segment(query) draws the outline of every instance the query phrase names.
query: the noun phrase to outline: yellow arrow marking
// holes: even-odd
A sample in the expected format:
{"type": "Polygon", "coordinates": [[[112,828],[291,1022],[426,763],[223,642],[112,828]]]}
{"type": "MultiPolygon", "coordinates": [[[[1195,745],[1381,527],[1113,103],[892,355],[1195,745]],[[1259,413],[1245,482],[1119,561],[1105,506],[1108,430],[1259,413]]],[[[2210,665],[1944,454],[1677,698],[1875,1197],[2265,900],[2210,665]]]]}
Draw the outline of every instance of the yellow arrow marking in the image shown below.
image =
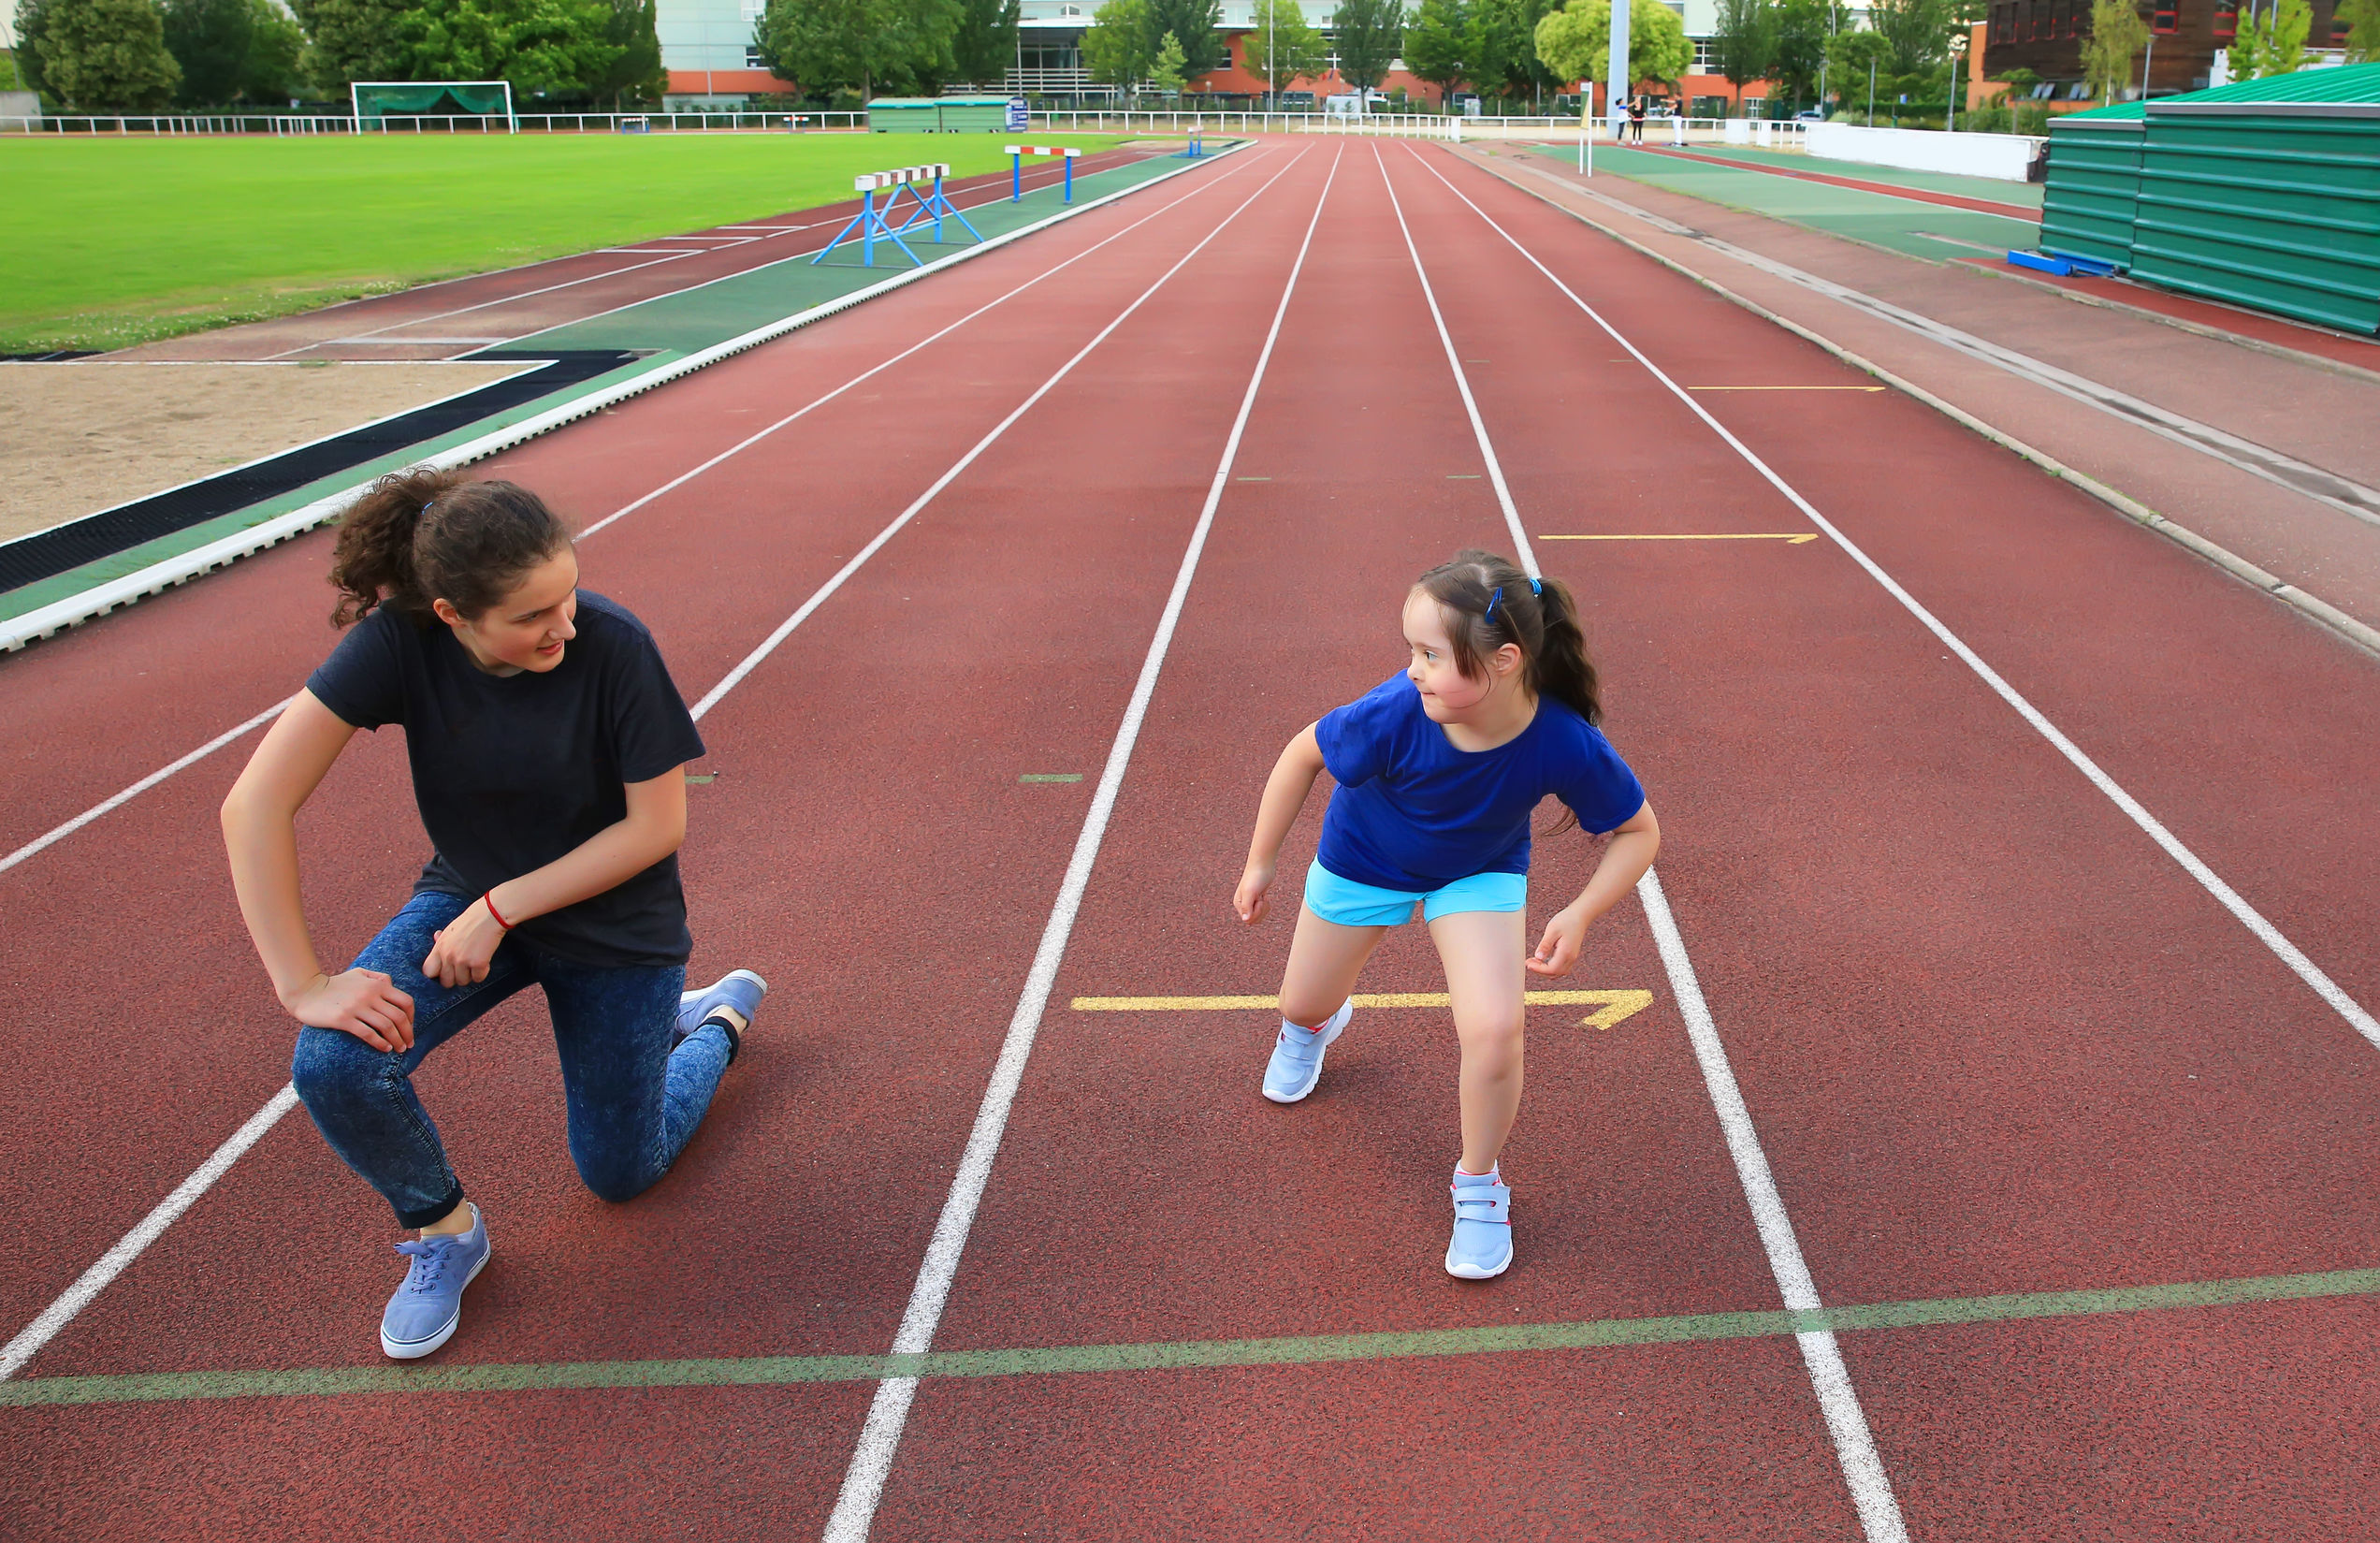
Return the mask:
{"type": "MultiPolygon", "coordinates": [[[[1081,1012],[1262,1011],[1277,1008],[1276,996],[1188,996],[1181,997],[1079,997],[1072,999],[1071,1009],[1081,1012]]],[[[1525,992],[1525,1002],[1531,1006],[1594,1006],[1599,1010],[1579,1020],[1580,1025],[1605,1030],[1649,1007],[1654,997],[1650,990],[1619,989],[1616,990],[1548,990],[1525,992]]],[[[1448,993],[1359,994],[1351,998],[1355,1007],[1371,1009],[1445,1008],[1451,1004],[1448,993]]]]}
{"type": "Polygon", "coordinates": [[[1818,540],[1819,531],[1804,532],[1758,533],[1568,534],[1541,534],[1535,539],[1546,541],[1693,541],[1717,540],[1780,540],[1795,546],[1818,540]]]}

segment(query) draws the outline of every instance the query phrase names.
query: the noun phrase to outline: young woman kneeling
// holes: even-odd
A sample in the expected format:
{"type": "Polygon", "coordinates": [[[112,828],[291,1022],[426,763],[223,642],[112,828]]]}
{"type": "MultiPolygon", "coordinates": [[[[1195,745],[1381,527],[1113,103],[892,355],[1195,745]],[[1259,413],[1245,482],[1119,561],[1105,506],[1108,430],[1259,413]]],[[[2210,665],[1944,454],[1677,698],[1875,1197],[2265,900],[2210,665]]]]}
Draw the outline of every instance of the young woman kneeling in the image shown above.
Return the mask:
{"type": "Polygon", "coordinates": [[[283,1006],[301,1024],[292,1068],[296,1090],[329,1145],[420,1235],[396,1245],[411,1265],[383,1317],[381,1347],[394,1359],[428,1356],[456,1332],[463,1290],[489,1258],[488,1226],[455,1173],[410,1078],[429,1053],[509,996],[532,984],[544,989],[559,1053],[572,1157],[588,1187],[607,1201],[628,1201],[660,1179],[696,1129],[767,985],[740,968],[698,993],[683,990],[690,942],[676,856],[688,818],[683,766],[704,749],[648,631],[622,606],[581,590],[570,533],[533,493],[512,484],[420,471],[385,477],[341,521],[330,578],[341,593],[332,623],[353,628],[270,728],[224,805],[223,823],[241,913],[283,1006]],[[417,808],[435,851],[405,905],[343,973],[322,968],[302,913],[294,819],[357,730],[403,725],[417,808]]]}

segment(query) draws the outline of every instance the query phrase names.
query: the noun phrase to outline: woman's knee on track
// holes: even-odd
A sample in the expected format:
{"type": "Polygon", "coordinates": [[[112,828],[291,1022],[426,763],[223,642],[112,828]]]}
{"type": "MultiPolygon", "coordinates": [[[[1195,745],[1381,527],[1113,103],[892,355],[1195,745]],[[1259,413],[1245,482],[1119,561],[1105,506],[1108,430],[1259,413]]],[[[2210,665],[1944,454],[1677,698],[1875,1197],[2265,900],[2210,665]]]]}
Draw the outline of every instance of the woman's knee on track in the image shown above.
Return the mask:
{"type": "Polygon", "coordinates": [[[573,1151],[573,1162],[585,1186],[599,1199],[615,1205],[633,1200],[656,1184],[667,1170],[655,1171],[650,1165],[632,1161],[624,1154],[586,1155],[573,1151]]]}
{"type": "Polygon", "coordinates": [[[375,1095],[389,1081],[393,1063],[402,1058],[399,1053],[377,1050],[346,1032],[309,1026],[301,1028],[292,1057],[291,1073],[294,1086],[300,1099],[312,1113],[341,1108],[375,1095]]]}

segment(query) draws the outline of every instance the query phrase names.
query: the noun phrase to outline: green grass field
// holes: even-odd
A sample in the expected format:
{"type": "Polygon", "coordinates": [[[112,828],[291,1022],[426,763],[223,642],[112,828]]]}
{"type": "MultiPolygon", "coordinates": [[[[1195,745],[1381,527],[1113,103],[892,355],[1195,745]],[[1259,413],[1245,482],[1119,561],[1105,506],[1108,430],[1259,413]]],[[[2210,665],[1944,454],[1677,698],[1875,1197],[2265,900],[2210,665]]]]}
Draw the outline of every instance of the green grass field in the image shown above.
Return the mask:
{"type": "MultiPolygon", "coordinates": [[[[42,137],[0,138],[0,187],[5,187],[10,235],[0,246],[0,353],[111,348],[581,251],[848,199],[852,174],[929,160],[948,161],[959,176],[1006,168],[1000,136],[724,135],[143,138],[42,137]]],[[[1057,136],[1088,151],[1117,144],[1117,137],[1057,136]]]]}

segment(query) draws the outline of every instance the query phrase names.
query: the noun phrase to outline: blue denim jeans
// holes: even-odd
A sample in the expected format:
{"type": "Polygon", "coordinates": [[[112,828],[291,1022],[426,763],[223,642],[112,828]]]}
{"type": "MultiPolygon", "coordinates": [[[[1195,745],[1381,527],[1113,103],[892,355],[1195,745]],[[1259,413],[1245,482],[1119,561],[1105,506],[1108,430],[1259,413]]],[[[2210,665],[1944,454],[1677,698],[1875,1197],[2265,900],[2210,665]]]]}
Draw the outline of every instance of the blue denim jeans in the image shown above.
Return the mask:
{"type": "Polygon", "coordinates": [[[563,960],[513,938],[498,948],[486,981],[448,990],[420,972],[437,934],[473,901],[431,892],[415,895],[366,947],[353,967],[382,971],[414,1000],[414,1044],[403,1052],[383,1052],[342,1031],[301,1027],[293,1061],[294,1084],[312,1121],[338,1155],[389,1202],[402,1227],[421,1227],[446,1217],[464,1197],[433,1123],[414,1094],[410,1076],[436,1048],[506,997],[534,983],[547,997],[565,1090],[571,1155],[585,1184],[604,1201],[628,1201],[666,1173],[706,1112],[732,1053],[729,1039],[708,1024],[671,1049],[685,971],[681,966],[594,967],[563,960]]]}

